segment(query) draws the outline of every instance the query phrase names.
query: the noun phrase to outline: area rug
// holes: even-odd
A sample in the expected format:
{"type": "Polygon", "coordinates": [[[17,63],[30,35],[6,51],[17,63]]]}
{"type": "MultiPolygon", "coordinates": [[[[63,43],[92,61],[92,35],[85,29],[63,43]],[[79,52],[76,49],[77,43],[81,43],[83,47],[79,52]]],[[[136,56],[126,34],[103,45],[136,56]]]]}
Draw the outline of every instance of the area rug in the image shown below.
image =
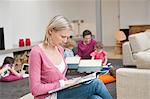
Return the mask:
{"type": "MultiPolygon", "coordinates": [[[[28,78],[25,79],[17,81],[9,82],[0,82],[0,99],[17,99],[29,93],[30,93],[29,88],[29,83],[28,78]]],[[[108,89],[113,98],[114,99],[116,99],[116,83],[114,82],[112,83],[106,84],[106,86],[108,89]]],[[[122,66],[122,60],[120,59],[108,59],[108,61],[112,63],[112,65],[116,67],[117,68],[123,67],[122,66]]],[[[79,76],[83,76],[86,74],[82,74],[76,73],[75,71],[70,74],[67,74],[67,78],[71,78],[79,76]]]]}

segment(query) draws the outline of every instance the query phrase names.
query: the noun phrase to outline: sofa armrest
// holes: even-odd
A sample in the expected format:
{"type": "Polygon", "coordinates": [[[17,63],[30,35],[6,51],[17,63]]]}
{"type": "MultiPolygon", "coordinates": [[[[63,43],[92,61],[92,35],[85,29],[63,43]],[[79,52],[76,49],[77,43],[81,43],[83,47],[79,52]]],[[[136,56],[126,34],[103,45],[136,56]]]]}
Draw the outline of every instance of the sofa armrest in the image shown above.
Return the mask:
{"type": "Polygon", "coordinates": [[[123,65],[126,65],[124,66],[129,65],[136,65],[135,62],[135,60],[133,58],[133,54],[131,50],[131,48],[129,42],[127,42],[123,43],[123,47],[122,45],[123,51],[123,65]]]}
{"type": "Polygon", "coordinates": [[[150,69],[141,69],[125,68],[121,68],[117,70],[117,76],[116,74],[117,79],[116,83],[117,89],[117,99],[149,99],[150,95],[150,69]]]}

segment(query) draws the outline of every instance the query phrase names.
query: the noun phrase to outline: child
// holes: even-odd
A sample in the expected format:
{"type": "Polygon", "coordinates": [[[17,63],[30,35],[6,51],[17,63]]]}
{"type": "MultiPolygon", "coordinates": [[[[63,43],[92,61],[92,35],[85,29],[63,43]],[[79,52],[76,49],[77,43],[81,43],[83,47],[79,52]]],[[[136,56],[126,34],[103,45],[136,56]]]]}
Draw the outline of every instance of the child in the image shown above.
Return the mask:
{"type": "Polygon", "coordinates": [[[23,59],[22,55],[18,55],[15,57],[14,66],[15,71],[18,71],[16,72],[21,73],[23,69],[23,59]]]}
{"type": "Polygon", "coordinates": [[[102,43],[98,41],[95,46],[95,51],[90,54],[90,55],[92,58],[93,59],[101,59],[102,60],[102,64],[104,67],[107,63],[107,51],[106,53],[103,49],[103,44],[102,43]]]}
{"type": "MultiPolygon", "coordinates": [[[[107,58],[107,52],[105,52],[103,48],[103,44],[100,42],[98,40],[95,46],[95,51],[90,54],[92,57],[92,59],[101,59],[102,61],[102,66],[106,66],[107,64],[108,59],[107,58]]],[[[110,75],[114,76],[115,78],[116,75],[115,70],[116,69],[112,66],[111,65],[109,71],[110,75]]],[[[110,65],[110,63],[108,64],[110,65]]]]}
{"type": "Polygon", "coordinates": [[[74,42],[70,39],[68,39],[68,40],[64,45],[65,48],[64,53],[65,58],[68,57],[74,57],[74,53],[73,50],[74,46],[74,42]]]}
{"type": "Polygon", "coordinates": [[[14,62],[15,68],[14,66],[16,72],[17,71],[19,73],[23,71],[21,70],[25,70],[26,73],[28,73],[28,65],[29,67],[28,63],[28,59],[29,55],[28,57],[29,53],[30,52],[25,51],[23,54],[19,54],[15,56],[15,61],[14,62]]]}
{"type": "Polygon", "coordinates": [[[15,72],[14,65],[14,58],[10,57],[5,57],[3,64],[0,70],[0,76],[1,74],[0,81],[11,81],[20,80],[26,77],[27,77],[29,76],[25,74],[23,77],[23,71],[19,73],[16,71],[15,72]]]}

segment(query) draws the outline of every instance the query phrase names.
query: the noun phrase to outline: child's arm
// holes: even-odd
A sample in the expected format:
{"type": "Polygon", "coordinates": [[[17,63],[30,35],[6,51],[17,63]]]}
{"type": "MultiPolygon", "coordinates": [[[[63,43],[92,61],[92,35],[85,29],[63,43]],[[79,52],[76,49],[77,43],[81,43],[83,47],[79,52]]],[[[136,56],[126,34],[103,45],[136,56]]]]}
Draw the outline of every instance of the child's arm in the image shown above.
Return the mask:
{"type": "Polygon", "coordinates": [[[4,73],[6,71],[11,67],[8,66],[3,67],[0,71],[0,74],[4,73]]]}
{"type": "Polygon", "coordinates": [[[91,56],[91,60],[94,60],[95,58],[95,52],[93,52],[89,55],[91,56]]]}
{"type": "Polygon", "coordinates": [[[106,66],[107,64],[107,60],[108,62],[107,56],[105,56],[105,60],[103,64],[103,66],[106,66]]]}
{"type": "Polygon", "coordinates": [[[92,56],[91,60],[94,60],[94,56],[92,56]]]}
{"type": "Polygon", "coordinates": [[[9,69],[13,74],[19,77],[22,76],[21,74],[14,70],[14,67],[13,67],[9,69]]]}

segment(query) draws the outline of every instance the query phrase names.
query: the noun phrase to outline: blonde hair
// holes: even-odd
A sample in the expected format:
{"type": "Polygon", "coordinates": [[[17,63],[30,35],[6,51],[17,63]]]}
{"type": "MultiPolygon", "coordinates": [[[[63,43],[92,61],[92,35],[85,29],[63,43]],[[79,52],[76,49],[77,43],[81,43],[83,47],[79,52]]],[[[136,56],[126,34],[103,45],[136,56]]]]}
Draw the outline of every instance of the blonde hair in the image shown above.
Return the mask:
{"type": "Polygon", "coordinates": [[[58,15],[54,17],[50,22],[47,27],[45,36],[44,41],[44,45],[49,45],[51,41],[51,39],[49,31],[50,29],[54,29],[56,31],[66,30],[67,29],[72,30],[72,26],[68,19],[63,16],[59,15],[58,15]]]}

